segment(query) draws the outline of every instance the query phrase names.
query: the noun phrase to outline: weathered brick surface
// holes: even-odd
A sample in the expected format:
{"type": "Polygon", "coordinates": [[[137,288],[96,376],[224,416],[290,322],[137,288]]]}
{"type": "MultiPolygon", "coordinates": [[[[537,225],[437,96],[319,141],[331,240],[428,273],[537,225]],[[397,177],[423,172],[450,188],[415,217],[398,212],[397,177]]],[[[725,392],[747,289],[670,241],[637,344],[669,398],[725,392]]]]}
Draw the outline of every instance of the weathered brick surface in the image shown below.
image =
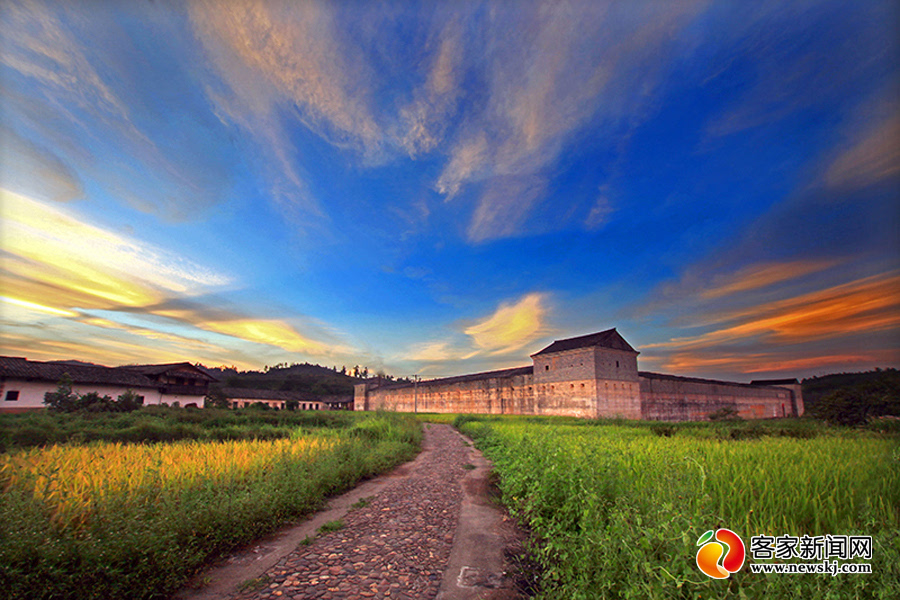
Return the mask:
{"type": "Polygon", "coordinates": [[[421,382],[417,385],[397,385],[379,386],[369,383],[356,386],[355,410],[391,410],[403,412],[552,415],[585,418],[620,418],[658,420],[705,420],[709,414],[725,408],[734,408],[742,418],[766,418],[803,415],[803,402],[799,385],[764,386],[715,381],[639,372],[636,352],[613,330],[588,337],[602,336],[612,339],[614,346],[578,346],[579,337],[561,341],[532,356],[534,366],[421,382]]]}

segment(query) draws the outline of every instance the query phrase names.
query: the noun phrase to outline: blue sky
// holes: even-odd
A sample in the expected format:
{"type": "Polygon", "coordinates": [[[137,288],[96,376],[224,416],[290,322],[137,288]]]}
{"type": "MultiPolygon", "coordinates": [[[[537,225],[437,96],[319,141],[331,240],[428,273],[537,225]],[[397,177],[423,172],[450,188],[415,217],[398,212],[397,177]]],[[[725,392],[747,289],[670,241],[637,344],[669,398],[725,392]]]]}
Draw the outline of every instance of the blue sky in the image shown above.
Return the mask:
{"type": "Polygon", "coordinates": [[[364,2],[111,1],[13,2],[0,5],[2,129],[0,133],[0,341],[2,353],[42,360],[77,358],[106,364],[181,361],[254,368],[288,361],[365,367],[398,375],[440,376],[529,364],[528,356],[555,339],[616,327],[637,348],[641,369],[738,380],[811,375],[900,365],[900,47],[897,2],[364,2]]]}

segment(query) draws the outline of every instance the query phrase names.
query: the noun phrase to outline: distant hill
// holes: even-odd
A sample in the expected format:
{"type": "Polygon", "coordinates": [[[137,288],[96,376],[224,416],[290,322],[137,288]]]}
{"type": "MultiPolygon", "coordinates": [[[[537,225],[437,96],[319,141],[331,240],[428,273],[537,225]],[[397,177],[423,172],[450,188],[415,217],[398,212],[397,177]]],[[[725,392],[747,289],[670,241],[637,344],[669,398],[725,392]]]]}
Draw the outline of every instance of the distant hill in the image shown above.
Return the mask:
{"type": "Polygon", "coordinates": [[[900,371],[893,368],[865,372],[833,374],[802,380],[802,389],[804,404],[808,414],[815,417],[838,423],[852,425],[864,423],[870,418],[882,416],[900,416],[900,371]]]}
{"type": "Polygon", "coordinates": [[[238,388],[301,392],[318,396],[343,395],[341,396],[353,395],[353,385],[364,380],[350,376],[334,369],[314,364],[304,363],[305,364],[281,365],[262,371],[240,371],[230,368],[206,368],[209,372],[219,380],[213,387],[234,387],[238,388]]]}
{"type": "Polygon", "coordinates": [[[892,368],[862,372],[832,374],[805,379],[801,383],[804,403],[807,408],[815,404],[824,397],[838,390],[863,386],[897,385],[900,380],[900,371],[892,368]]]}

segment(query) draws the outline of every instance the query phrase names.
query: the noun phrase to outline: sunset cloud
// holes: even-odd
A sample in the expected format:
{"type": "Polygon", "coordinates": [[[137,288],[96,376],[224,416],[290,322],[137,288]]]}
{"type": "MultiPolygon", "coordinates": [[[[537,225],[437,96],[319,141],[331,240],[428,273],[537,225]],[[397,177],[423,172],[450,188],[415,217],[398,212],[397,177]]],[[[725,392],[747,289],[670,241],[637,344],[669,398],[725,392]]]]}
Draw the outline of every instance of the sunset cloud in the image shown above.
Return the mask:
{"type": "Polygon", "coordinates": [[[765,373],[769,374],[817,371],[823,372],[833,368],[846,366],[851,368],[870,369],[876,366],[890,364],[897,356],[882,349],[843,354],[818,354],[798,358],[798,352],[758,352],[724,353],[719,352],[706,354],[685,352],[675,353],[661,361],[661,368],[675,372],[685,373],[720,370],[730,372],[738,372],[750,375],[765,373]]]}
{"type": "MultiPolygon", "coordinates": [[[[783,346],[788,346],[861,334],[876,335],[880,332],[896,331],[900,326],[900,274],[887,273],[749,308],[722,312],[709,318],[715,328],[700,335],[674,338],[668,341],[645,345],[645,349],[655,354],[662,350],[684,367],[690,360],[695,360],[697,351],[720,348],[752,342],[783,346]]],[[[721,360],[726,363],[726,355],[721,355],[714,359],[704,359],[704,366],[715,365],[709,360],[721,360]]],[[[752,355],[747,355],[746,362],[753,362],[752,355]]]]}
{"type": "Polygon", "coordinates": [[[464,333],[472,338],[473,343],[478,350],[492,354],[499,354],[517,351],[534,342],[546,334],[546,319],[548,315],[547,295],[539,293],[530,293],[514,303],[504,303],[489,317],[464,329],[464,333]]]}
{"type": "Polygon", "coordinates": [[[540,341],[550,333],[547,321],[550,314],[549,297],[546,293],[531,292],[514,301],[501,303],[492,314],[461,328],[460,334],[448,339],[436,340],[416,344],[403,359],[423,363],[442,363],[466,361],[478,358],[504,358],[519,362],[523,360],[521,354],[525,348],[540,341]]]}
{"type": "Polygon", "coordinates": [[[857,140],[831,163],[825,175],[826,183],[834,187],[863,186],[879,182],[887,178],[900,175],[900,111],[883,120],[873,123],[857,140]]]}
{"type": "Polygon", "coordinates": [[[7,255],[1,261],[6,275],[4,284],[7,294],[19,300],[45,304],[50,297],[61,304],[52,308],[64,310],[124,306],[139,307],[155,303],[167,294],[187,292],[227,284],[229,279],[169,252],[86,223],[57,207],[0,189],[0,215],[2,219],[3,248],[7,255]],[[46,293],[46,289],[59,289],[65,292],[58,296],[46,293]]]}
{"type": "Polygon", "coordinates": [[[218,309],[207,311],[202,309],[166,310],[167,299],[177,297],[186,299],[232,283],[230,278],[158,247],[88,224],[61,208],[0,189],[0,214],[5,255],[1,259],[4,294],[0,314],[7,323],[40,323],[43,316],[66,318],[55,327],[72,329],[73,323],[114,332],[98,337],[88,336],[83,346],[137,343],[129,340],[144,339],[156,344],[150,353],[173,355],[180,349],[208,357],[226,357],[227,338],[220,339],[218,344],[210,342],[208,332],[250,344],[259,344],[287,352],[313,356],[330,356],[353,352],[348,346],[314,339],[283,320],[253,317],[218,309]],[[145,319],[146,327],[127,322],[130,314],[145,319]],[[105,316],[95,316],[99,309],[105,316]]]}
{"type": "Polygon", "coordinates": [[[737,272],[718,275],[704,288],[702,282],[692,282],[690,286],[691,291],[703,299],[715,299],[740,293],[765,288],[777,284],[798,279],[805,276],[823,271],[836,265],[840,261],[828,260],[799,260],[801,261],[776,262],[753,264],[738,270],[737,272]]]}

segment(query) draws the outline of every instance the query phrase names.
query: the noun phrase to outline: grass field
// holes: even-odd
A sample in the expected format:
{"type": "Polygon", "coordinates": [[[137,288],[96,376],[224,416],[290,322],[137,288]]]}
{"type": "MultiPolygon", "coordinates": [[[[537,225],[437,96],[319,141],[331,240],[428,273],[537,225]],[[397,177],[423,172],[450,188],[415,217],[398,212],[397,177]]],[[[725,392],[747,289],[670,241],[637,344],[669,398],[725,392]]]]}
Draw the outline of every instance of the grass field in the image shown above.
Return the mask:
{"type": "Polygon", "coordinates": [[[293,436],[298,428],[313,430],[323,428],[338,429],[352,426],[355,418],[352,413],[341,411],[297,411],[202,409],[188,409],[154,406],[148,406],[136,411],[124,413],[90,412],[64,413],[48,411],[38,411],[16,414],[0,413],[0,452],[51,444],[103,441],[131,443],[148,442],[164,442],[191,439],[209,441],[275,439],[293,436]]]}
{"type": "Polygon", "coordinates": [[[505,505],[535,536],[534,556],[542,573],[542,597],[565,599],[596,598],[894,598],[900,586],[900,444],[897,435],[825,427],[813,422],[791,421],[759,423],[670,425],[588,422],[547,418],[458,417],[455,424],[473,438],[495,464],[505,505]],[[743,538],[749,561],[751,535],[869,535],[873,536],[872,574],[815,575],[811,574],[753,574],[747,565],[727,579],[713,580],[697,569],[697,541],[708,529],[729,528],[743,538]]]}
{"type": "MultiPolygon", "coordinates": [[[[311,429],[294,426],[292,432],[279,430],[280,439],[242,439],[219,441],[192,439],[162,443],[97,442],[33,447],[0,455],[0,587],[4,599],[165,598],[180,587],[188,577],[212,557],[264,535],[285,522],[317,509],[327,497],[416,454],[422,434],[417,421],[396,414],[341,414],[331,428],[322,423],[311,429]]],[[[252,438],[252,426],[245,424],[240,438],[252,438]]],[[[256,427],[264,432],[273,425],[259,422],[256,427]]]]}

